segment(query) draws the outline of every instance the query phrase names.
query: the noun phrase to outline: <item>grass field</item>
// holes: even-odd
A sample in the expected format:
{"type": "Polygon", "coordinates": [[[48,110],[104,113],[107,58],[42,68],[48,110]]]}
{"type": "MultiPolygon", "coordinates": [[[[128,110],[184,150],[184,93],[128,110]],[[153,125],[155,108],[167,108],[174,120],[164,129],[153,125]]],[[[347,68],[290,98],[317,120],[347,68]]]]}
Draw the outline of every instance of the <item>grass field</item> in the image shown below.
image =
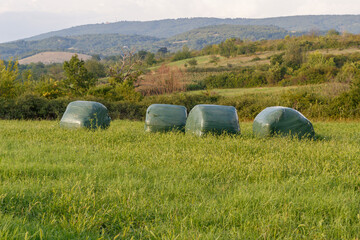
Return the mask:
{"type": "MultiPolygon", "coordinates": [[[[196,67],[205,68],[212,68],[221,66],[224,67],[228,66],[230,64],[234,67],[242,67],[258,65],[266,64],[270,64],[270,57],[276,54],[282,53],[280,51],[267,51],[246,55],[241,55],[233,57],[228,58],[218,55],[220,61],[216,64],[210,63],[211,59],[211,55],[209,55],[194,57],[197,61],[196,67]],[[258,58],[258,60],[254,61],[255,58],[258,58]]],[[[356,53],[360,52],[360,50],[356,48],[351,48],[347,49],[331,49],[311,51],[308,53],[319,52],[326,55],[344,55],[349,54],[356,53]]],[[[185,59],[177,61],[168,63],[168,66],[182,68],[180,69],[185,69],[185,65],[190,59],[185,59]]],[[[149,68],[149,70],[156,70],[161,66],[154,66],[149,68]]]]}
{"type": "Polygon", "coordinates": [[[359,239],[360,232],[360,122],[320,122],[313,124],[318,135],[316,140],[301,140],[286,138],[257,139],[251,135],[251,123],[240,123],[242,136],[209,136],[202,138],[179,133],[157,134],[144,134],[142,122],[114,121],[109,129],[104,131],[68,131],[60,129],[56,121],[0,121],[0,239],[226,239],[359,239]]]}
{"type": "MultiPolygon", "coordinates": [[[[277,95],[291,91],[296,91],[298,92],[305,91],[309,93],[315,93],[323,96],[327,96],[331,97],[339,95],[339,94],[349,90],[350,88],[349,84],[336,82],[330,82],[328,83],[307,85],[279,87],[280,86],[268,87],[241,88],[221,89],[215,89],[207,90],[211,93],[215,93],[221,96],[228,97],[236,97],[244,95],[262,95],[260,96],[269,95],[277,95]]],[[[206,90],[198,90],[196,91],[190,91],[186,94],[198,94],[206,92],[206,90]]]]}

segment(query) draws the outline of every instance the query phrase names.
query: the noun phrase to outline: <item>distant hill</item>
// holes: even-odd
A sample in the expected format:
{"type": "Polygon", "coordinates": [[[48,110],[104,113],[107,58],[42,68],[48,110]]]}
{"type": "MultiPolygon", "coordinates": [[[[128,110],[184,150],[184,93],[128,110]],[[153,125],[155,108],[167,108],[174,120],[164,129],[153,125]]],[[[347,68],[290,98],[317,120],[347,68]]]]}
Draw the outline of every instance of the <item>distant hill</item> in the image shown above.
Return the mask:
{"type": "Polygon", "coordinates": [[[18,56],[22,58],[44,51],[61,51],[74,52],[92,55],[97,54],[105,56],[120,54],[125,46],[131,49],[140,50],[145,50],[155,52],[162,47],[166,47],[171,51],[176,51],[182,48],[183,45],[186,45],[192,49],[201,49],[207,45],[219,43],[229,38],[236,38],[253,40],[268,39],[277,39],[282,38],[291,33],[281,28],[273,26],[253,26],[231,25],[216,25],[195,29],[166,39],[162,39],[154,37],[135,35],[130,36],[118,34],[98,34],[63,37],[52,37],[45,39],[33,41],[26,41],[22,40],[3,44],[0,44],[0,55],[4,58],[8,58],[12,56],[18,56]]]}
{"type": "Polygon", "coordinates": [[[339,31],[347,31],[353,33],[360,33],[360,15],[322,15],[318,16],[302,16],[282,17],[259,19],[239,19],[199,18],[172,19],[142,22],[136,21],[125,21],[107,24],[97,24],[85,25],[47,33],[23,40],[0,44],[0,57],[6,59],[13,57],[22,58],[46,51],[62,51],[82,53],[90,55],[97,54],[105,56],[119,54],[124,46],[140,50],[156,51],[161,47],[167,47],[170,51],[175,51],[181,48],[184,44],[188,45],[191,49],[200,49],[206,45],[218,43],[232,37],[251,40],[283,38],[286,35],[299,35],[311,31],[323,33],[331,29],[335,29],[339,31]]]}
{"type": "Polygon", "coordinates": [[[152,36],[162,38],[168,38],[197,28],[215,25],[229,24],[234,25],[271,25],[279,27],[289,31],[298,31],[303,32],[315,30],[324,31],[331,29],[335,29],[341,32],[346,31],[353,33],[360,33],[360,15],[310,15],[306,16],[295,16],[254,19],[237,18],[233,19],[207,18],[192,18],[170,19],[151,21],[124,21],[106,24],[92,24],[79,26],[51,32],[35,36],[26,40],[38,40],[48,38],[54,36],[60,36],[64,37],[71,36],[89,34],[110,34],[115,33],[129,35],[141,35],[152,36]]]}
{"type": "Polygon", "coordinates": [[[279,39],[283,38],[287,35],[294,35],[294,34],[284,29],[274,26],[254,26],[248,25],[244,26],[240,25],[218,25],[214,26],[209,26],[196,29],[174,36],[162,41],[160,41],[161,45],[167,46],[170,49],[175,50],[180,48],[185,44],[192,49],[201,49],[207,45],[220,43],[230,38],[237,38],[250,40],[254,41],[264,39],[279,39]]]}
{"type": "MultiPolygon", "coordinates": [[[[36,54],[32,56],[19,60],[19,64],[25,64],[36,63],[40,62],[46,64],[58,63],[62,63],[65,61],[69,61],[71,58],[75,53],[65,52],[41,52],[43,53],[36,54]]],[[[78,54],[79,58],[85,61],[92,58],[90,57],[92,56],[82,54],[78,54]]]]}
{"type": "Polygon", "coordinates": [[[66,37],[52,37],[45,39],[34,41],[26,41],[22,40],[13,42],[0,44],[0,57],[6,59],[15,56],[19,58],[24,58],[45,51],[62,51],[87,54],[89,55],[100,54],[105,56],[108,55],[113,55],[120,54],[123,47],[125,46],[132,47],[136,49],[141,49],[145,47],[149,50],[157,50],[153,43],[160,42],[159,38],[144,36],[131,36],[116,34],[96,34],[92,35],[86,35],[66,37]]]}

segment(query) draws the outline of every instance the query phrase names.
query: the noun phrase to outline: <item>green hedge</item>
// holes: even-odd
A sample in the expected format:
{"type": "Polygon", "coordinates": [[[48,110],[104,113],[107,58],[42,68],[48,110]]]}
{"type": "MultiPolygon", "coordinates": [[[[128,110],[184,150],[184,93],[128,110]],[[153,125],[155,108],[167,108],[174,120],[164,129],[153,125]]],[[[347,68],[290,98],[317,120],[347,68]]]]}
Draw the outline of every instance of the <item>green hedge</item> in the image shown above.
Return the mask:
{"type": "MultiPolygon", "coordinates": [[[[101,99],[90,97],[81,99],[101,102],[109,109],[109,113],[112,119],[121,119],[144,120],[147,107],[154,103],[175,104],[185,106],[189,112],[196,104],[214,104],[234,106],[238,110],[239,119],[244,120],[253,120],[258,113],[266,107],[275,106],[283,106],[295,108],[311,119],[360,119],[360,89],[353,89],[333,98],[321,96],[317,94],[304,91],[289,91],[284,93],[263,95],[253,94],[245,95],[234,97],[223,97],[205,92],[201,94],[188,94],[184,93],[176,94],[147,97],[140,102],[132,102],[126,101],[112,102],[101,99]]],[[[33,95],[26,95],[15,99],[8,99],[0,98],[0,119],[30,119],[34,120],[45,119],[52,120],[61,118],[69,102],[80,99],[61,99],[49,100],[45,98],[33,95]]]]}
{"type": "Polygon", "coordinates": [[[80,100],[85,100],[101,102],[103,104],[108,108],[111,119],[120,119],[143,120],[145,117],[147,107],[154,103],[164,103],[181,105],[185,106],[189,110],[198,103],[211,103],[215,104],[218,100],[219,96],[208,96],[201,94],[197,95],[179,94],[173,94],[175,95],[149,97],[140,102],[122,101],[112,102],[99,98],[89,97],[85,97],[81,99],[76,99],[60,98],[51,100],[35,95],[29,95],[21,96],[16,99],[10,99],[0,98],[0,119],[17,119],[38,120],[43,119],[52,120],[61,118],[67,106],[71,101],[80,100]]]}

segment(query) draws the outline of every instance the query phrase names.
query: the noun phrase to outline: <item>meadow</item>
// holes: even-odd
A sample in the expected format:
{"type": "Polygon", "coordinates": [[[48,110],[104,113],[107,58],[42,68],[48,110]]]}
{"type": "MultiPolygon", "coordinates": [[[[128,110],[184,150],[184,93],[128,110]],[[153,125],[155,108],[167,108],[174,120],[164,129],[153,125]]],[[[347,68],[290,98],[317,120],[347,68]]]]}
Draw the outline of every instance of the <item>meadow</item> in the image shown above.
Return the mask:
{"type": "Polygon", "coordinates": [[[242,135],[233,136],[229,135],[199,137],[175,132],[150,134],[144,132],[144,122],[121,120],[113,121],[109,129],[96,131],[79,130],[71,131],[60,129],[58,121],[9,121],[1,120],[0,128],[0,239],[358,239],[360,234],[360,122],[315,122],[316,140],[301,140],[282,137],[259,139],[252,136],[252,122],[240,122],[242,135]]]}

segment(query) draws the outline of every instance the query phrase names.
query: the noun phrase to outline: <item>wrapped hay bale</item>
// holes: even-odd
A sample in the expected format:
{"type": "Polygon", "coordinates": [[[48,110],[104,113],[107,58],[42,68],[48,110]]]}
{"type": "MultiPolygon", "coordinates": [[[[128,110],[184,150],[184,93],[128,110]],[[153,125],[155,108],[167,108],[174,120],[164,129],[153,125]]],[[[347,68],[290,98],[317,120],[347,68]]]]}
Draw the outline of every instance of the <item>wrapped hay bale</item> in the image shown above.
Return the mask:
{"type": "Polygon", "coordinates": [[[201,136],[207,133],[219,134],[226,133],[236,134],[240,133],[239,122],[237,112],[235,108],[231,106],[209,105],[204,104],[202,105],[196,105],[190,112],[186,124],[185,131],[191,133],[201,136]]]}
{"type": "Polygon", "coordinates": [[[296,136],[300,138],[305,137],[313,137],[315,133],[312,123],[305,117],[301,113],[294,109],[286,107],[277,106],[275,107],[268,107],[258,114],[254,120],[253,125],[253,134],[262,137],[266,137],[271,136],[275,134],[296,136]]]}
{"type": "Polygon", "coordinates": [[[107,108],[102,104],[97,102],[89,101],[75,101],[70,103],[69,103],[63,116],[60,122],[60,126],[63,128],[70,129],[82,128],[83,127],[91,129],[101,128],[105,128],[109,127],[111,119],[108,114],[107,108]]]}
{"type": "Polygon", "coordinates": [[[186,123],[187,115],[187,110],[184,106],[165,104],[153,104],[148,107],[146,112],[145,127],[145,132],[163,132],[177,130],[183,131],[186,123]]]}

